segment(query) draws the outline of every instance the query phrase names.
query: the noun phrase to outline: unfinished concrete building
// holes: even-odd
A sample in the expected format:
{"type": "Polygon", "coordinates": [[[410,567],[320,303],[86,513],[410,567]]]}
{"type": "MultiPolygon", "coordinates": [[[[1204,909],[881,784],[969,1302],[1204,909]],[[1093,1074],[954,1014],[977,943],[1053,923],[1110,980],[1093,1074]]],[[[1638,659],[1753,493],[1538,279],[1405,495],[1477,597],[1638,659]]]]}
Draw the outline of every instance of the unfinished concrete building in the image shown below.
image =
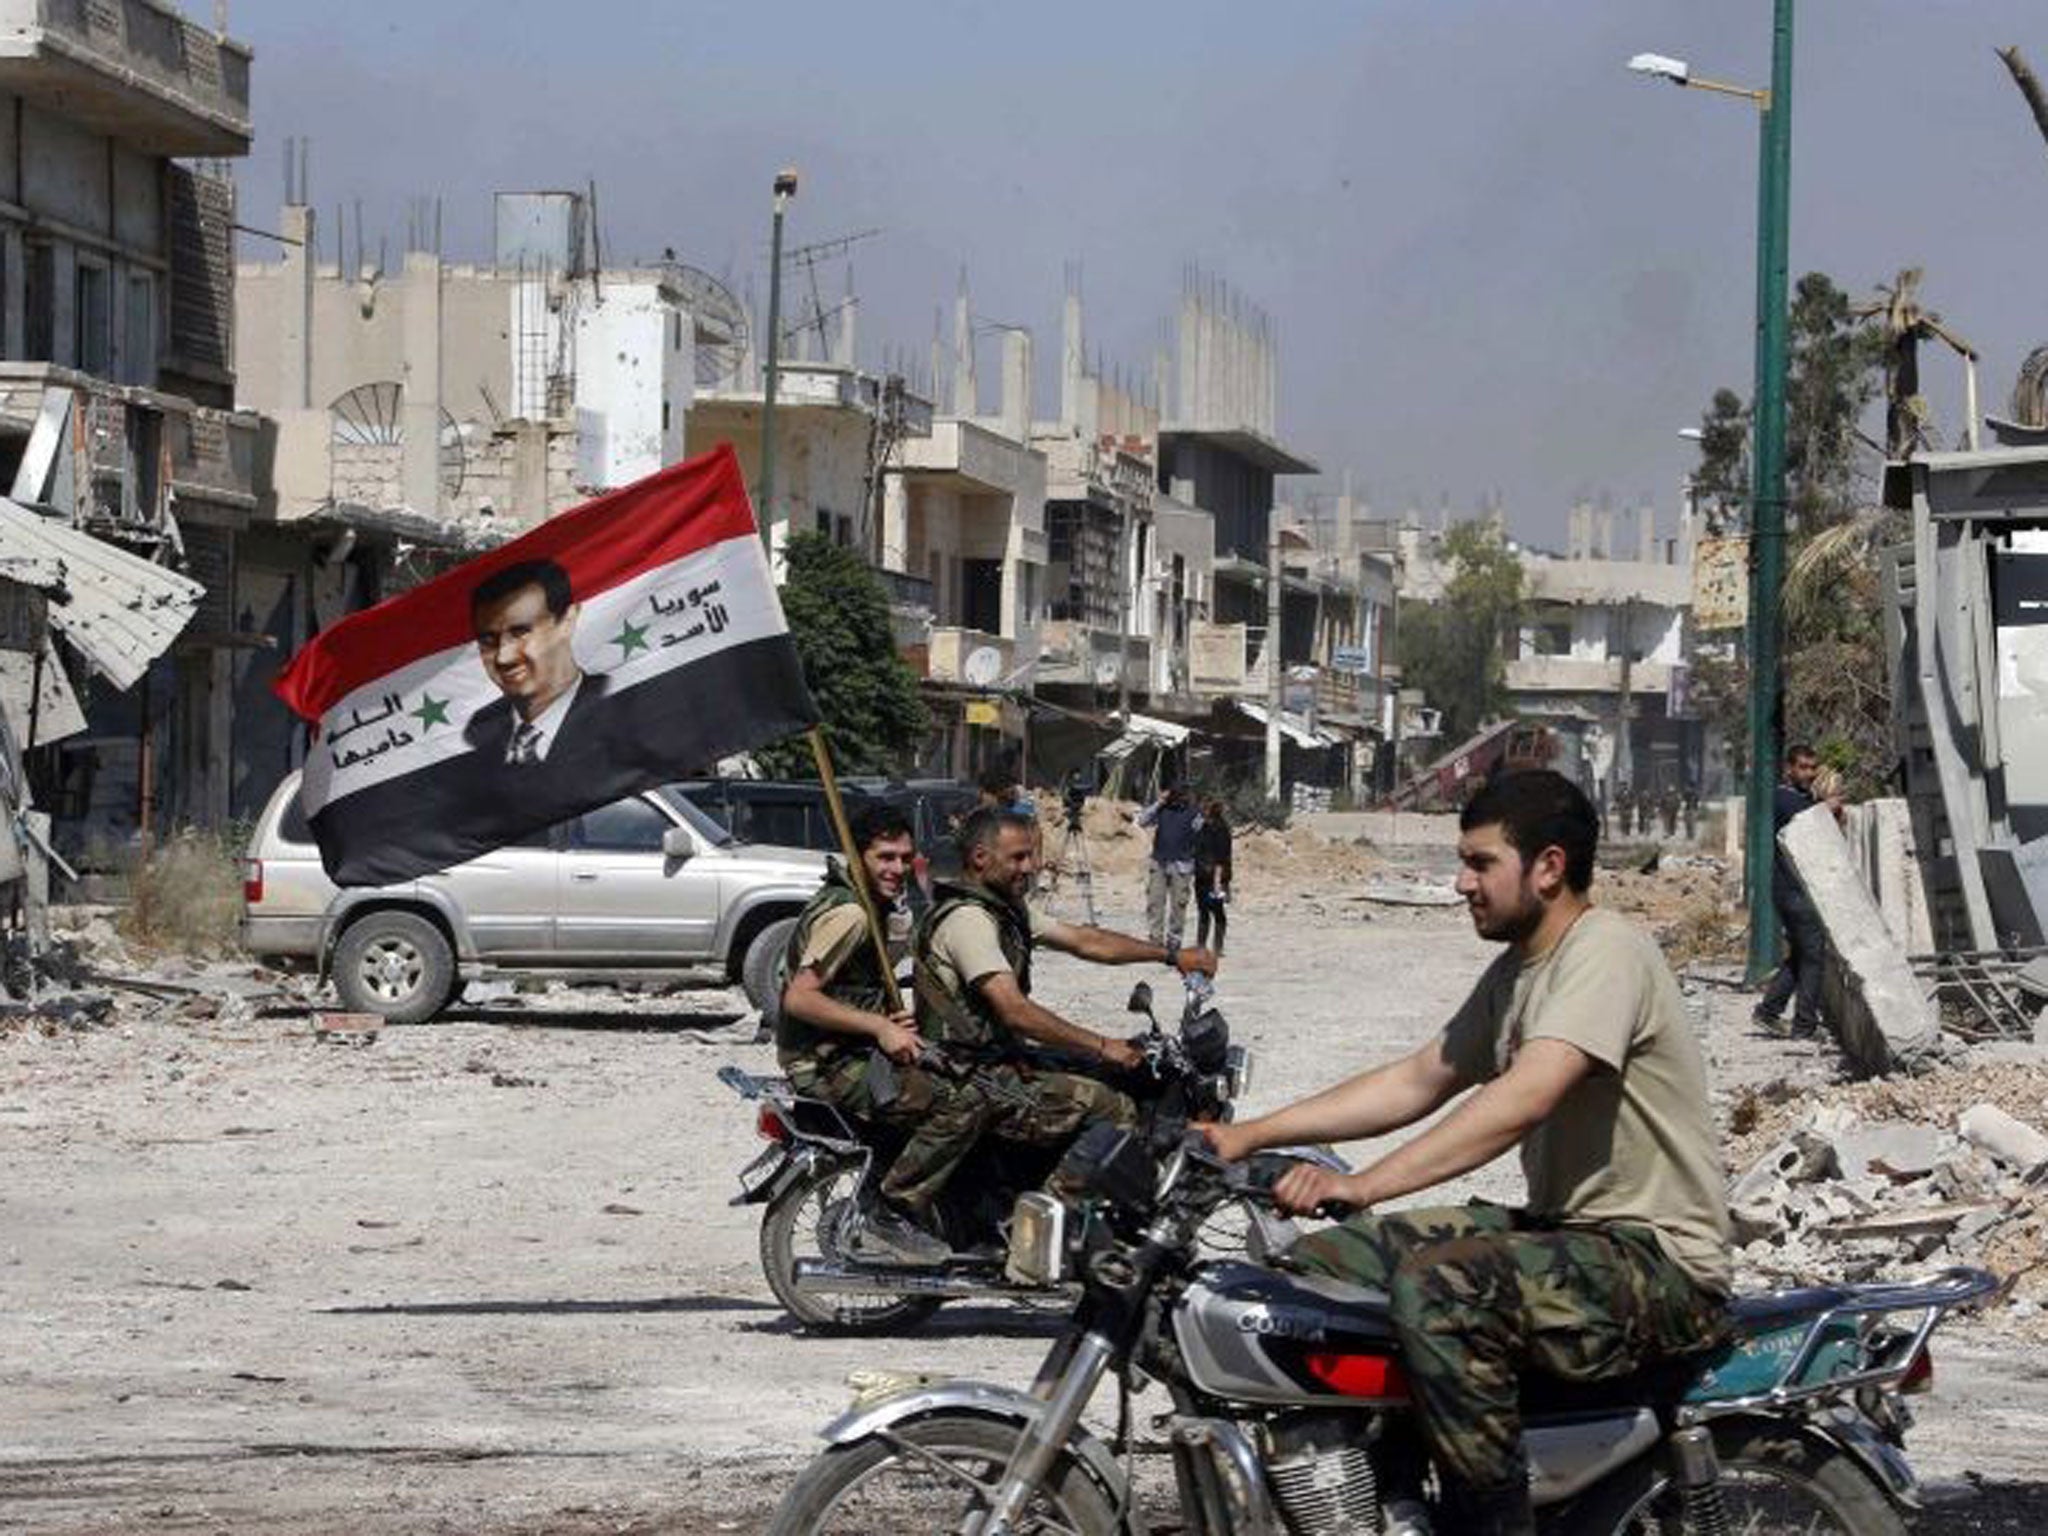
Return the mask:
{"type": "Polygon", "coordinates": [[[1023,739],[1032,668],[1039,656],[1046,587],[1046,457],[1031,444],[1033,344],[1029,332],[1012,326],[1002,333],[1000,398],[994,414],[981,413],[973,316],[964,277],[955,300],[950,389],[939,391],[948,409],[934,416],[928,436],[904,438],[898,457],[883,472],[880,566],[901,614],[930,613],[923,647],[910,638],[904,653],[922,677],[935,731],[925,770],[970,775],[995,757],[1013,755],[1023,739]]]}
{"type": "Polygon", "coordinates": [[[1583,504],[1571,510],[1566,554],[1524,553],[1524,611],[1505,679],[1514,708],[1525,717],[1578,722],[1596,799],[1605,805],[1623,789],[1646,804],[1718,792],[1719,751],[1709,753],[1703,724],[1692,715],[1686,700],[1694,529],[1686,513],[1671,536],[1659,537],[1654,507],[1646,503],[1633,510],[1633,539],[1617,543],[1615,513],[1583,504]]]}
{"type": "Polygon", "coordinates": [[[234,655],[256,639],[240,632],[232,600],[239,537],[256,504],[260,477],[258,420],[232,409],[232,185],[217,165],[250,147],[250,50],[153,0],[106,0],[89,5],[0,0],[0,370],[0,471],[15,503],[202,583],[205,593],[169,651],[113,672],[65,645],[21,651],[0,686],[43,809],[56,814],[58,843],[87,862],[121,862],[155,829],[178,822],[218,823],[229,811],[227,755],[234,655]],[[70,697],[41,712],[29,742],[27,668],[70,697]]]}
{"type": "Polygon", "coordinates": [[[1141,385],[1088,360],[1078,273],[1070,268],[1063,312],[1059,418],[1036,429],[1034,440],[1048,460],[1049,593],[1039,683],[1070,704],[1162,708],[1187,695],[1189,627],[1208,615],[1214,528],[1207,514],[1164,495],[1156,485],[1159,418],[1156,402],[1141,385]]]}
{"type": "Polygon", "coordinates": [[[2048,429],[1993,421],[2001,443],[1996,449],[1929,455],[1888,468],[1886,502],[1912,512],[1912,541],[1888,555],[1886,616],[1898,751],[1936,949],[1979,968],[1978,981],[1997,993],[2002,956],[2036,954],[2048,943],[2048,429]]]}
{"type": "Polygon", "coordinates": [[[521,530],[595,492],[639,478],[681,457],[701,350],[726,343],[723,334],[700,337],[694,275],[678,264],[600,272],[585,198],[573,191],[498,194],[493,257],[489,264],[448,263],[438,248],[437,213],[426,203],[415,210],[400,262],[390,271],[357,227],[352,245],[340,223],[330,237],[309,201],[292,201],[281,211],[283,252],[279,260],[242,262],[237,271],[242,399],[276,420],[278,516],[285,520],[334,507],[400,509],[431,518],[488,518],[521,530]]]}

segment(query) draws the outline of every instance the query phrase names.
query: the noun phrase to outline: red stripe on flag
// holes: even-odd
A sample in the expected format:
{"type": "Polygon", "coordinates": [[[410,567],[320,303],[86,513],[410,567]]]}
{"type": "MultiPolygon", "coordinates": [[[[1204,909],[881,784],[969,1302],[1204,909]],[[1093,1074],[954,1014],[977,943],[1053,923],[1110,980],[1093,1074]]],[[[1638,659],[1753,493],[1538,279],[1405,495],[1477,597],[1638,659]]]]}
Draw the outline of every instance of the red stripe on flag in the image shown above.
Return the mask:
{"type": "Polygon", "coordinates": [[[529,560],[552,559],[566,571],[577,602],[710,545],[759,532],[737,457],[729,444],[723,444],[546,521],[532,531],[425,584],[336,622],[304,646],[272,683],[274,692],[303,719],[315,722],[346,694],[415,660],[471,641],[469,592],[495,571],[529,560]]]}

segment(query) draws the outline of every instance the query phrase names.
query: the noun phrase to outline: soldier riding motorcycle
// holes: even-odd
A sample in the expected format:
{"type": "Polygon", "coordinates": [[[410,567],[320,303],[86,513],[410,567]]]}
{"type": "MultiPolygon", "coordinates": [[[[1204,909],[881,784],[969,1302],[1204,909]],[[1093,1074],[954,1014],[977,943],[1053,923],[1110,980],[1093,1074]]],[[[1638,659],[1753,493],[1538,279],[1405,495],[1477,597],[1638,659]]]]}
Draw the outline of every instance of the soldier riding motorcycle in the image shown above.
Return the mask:
{"type": "MultiPolygon", "coordinates": [[[[1164,1168],[1128,1134],[1104,1127],[1089,1131],[1069,1155],[1069,1173],[1090,1192],[1079,1213],[1038,1193],[1023,1197],[1011,1230],[1010,1271],[1049,1284],[1078,1278],[1083,1296],[1026,1392],[996,1384],[865,1373],[853,1404],[821,1432],[827,1443],[782,1499],[771,1536],[868,1536],[878,1531],[970,1533],[974,1536],[1138,1536],[1150,1528],[1132,1480],[1131,1454],[1151,1450],[1169,1456],[1183,1536],[1460,1536],[1475,1529],[1446,1500],[1444,1476],[1421,1433],[1411,1372],[1387,1292],[1333,1278],[1199,1257],[1197,1239],[1217,1210],[1297,1175],[1301,1165],[1269,1152],[1231,1166],[1193,1136],[1164,1168]],[[1107,1443],[1081,1422],[1105,1375],[1117,1378],[1115,1439],[1107,1443]],[[1132,1398],[1156,1386],[1167,1398],[1140,1416],[1132,1398]]],[[[1532,1375],[1523,1378],[1523,1432],[1536,1529],[1546,1536],[1719,1536],[1726,1532],[1904,1536],[1919,1496],[1902,1448],[1911,1417],[1905,1397],[1932,1387],[1931,1335],[1948,1310],[1982,1301],[1998,1284],[1983,1270],[1953,1269],[1923,1283],[1826,1286],[1736,1298],[1726,1341],[1711,1351],[1589,1386],[1532,1375]]]]}
{"type": "MultiPolygon", "coordinates": [[[[727,1069],[721,1078],[763,1106],[758,1127],[776,1144],[744,1174],[741,1201],[765,1202],[762,1257],[771,1285],[796,1317],[815,1326],[884,1328],[916,1320],[949,1295],[986,1294],[1000,1285],[1001,1228],[1014,1195],[1048,1180],[1071,1139],[1090,1123],[1142,1127],[1170,1147],[1190,1118],[1224,1118],[1242,1082],[1243,1056],[1230,1053],[1226,1023],[1194,990],[1178,1036],[1168,1037],[1156,1024],[1138,1042],[1111,1038],[1073,1025],[1030,1000],[1030,949],[1039,944],[1107,964],[1165,961],[1195,984],[1215,968],[1206,951],[1170,949],[1106,930],[1047,921],[1023,904],[1034,869],[1035,835],[1029,817],[984,808],[961,827],[963,883],[942,888],[917,937],[915,1033],[907,1016],[882,1012],[883,978],[851,886],[836,877],[807,909],[792,940],[777,1044],[787,1086],[727,1069]]],[[[900,889],[909,851],[908,832],[878,807],[855,832],[871,886],[888,900],[900,889]]]]}

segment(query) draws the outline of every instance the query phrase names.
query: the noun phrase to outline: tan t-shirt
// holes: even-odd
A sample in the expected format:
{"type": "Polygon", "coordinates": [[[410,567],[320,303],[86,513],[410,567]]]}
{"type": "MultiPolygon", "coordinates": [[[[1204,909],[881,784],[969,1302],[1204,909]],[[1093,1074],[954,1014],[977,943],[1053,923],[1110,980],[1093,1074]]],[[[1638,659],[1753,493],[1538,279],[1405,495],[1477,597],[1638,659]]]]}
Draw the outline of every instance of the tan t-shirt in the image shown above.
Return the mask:
{"type": "MultiPolygon", "coordinates": [[[[823,913],[811,923],[797,968],[815,970],[823,982],[829,985],[843,966],[870,940],[864,913],[857,902],[847,902],[823,913]]],[[[898,963],[907,951],[908,914],[897,907],[883,911],[884,929],[892,964],[898,963]]]]}
{"type": "MultiPolygon", "coordinates": [[[[1012,969],[1001,945],[996,917],[980,907],[968,903],[948,914],[933,931],[927,949],[934,982],[950,996],[967,997],[972,984],[988,975],[1012,969]]],[[[1028,904],[1024,909],[1034,944],[1056,925],[1028,904]]]]}
{"type": "Polygon", "coordinates": [[[1511,951],[1492,963],[1444,1033],[1444,1054],[1464,1077],[1484,1082],[1506,1071],[1522,1041],[1550,1037],[1578,1047],[1599,1065],[1570,1089],[1548,1120],[1525,1137],[1521,1150],[1532,1214],[1573,1223],[1630,1222],[1653,1227],[1669,1256],[1703,1287],[1725,1293],[1730,1289],[1729,1228],[1721,1169],[1711,1125],[1703,1057],[1684,1010],[1675,979],[1649,935],[1618,914],[1595,908],[1585,912],[1546,957],[1522,966],[1511,951]]]}

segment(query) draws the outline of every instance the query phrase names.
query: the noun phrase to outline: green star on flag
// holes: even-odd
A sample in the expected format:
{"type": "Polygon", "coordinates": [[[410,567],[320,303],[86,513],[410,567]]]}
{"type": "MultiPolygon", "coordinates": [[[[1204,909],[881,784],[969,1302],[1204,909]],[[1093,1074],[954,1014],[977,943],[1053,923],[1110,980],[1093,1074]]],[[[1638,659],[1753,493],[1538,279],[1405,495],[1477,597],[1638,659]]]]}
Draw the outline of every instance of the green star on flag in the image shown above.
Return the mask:
{"type": "Polygon", "coordinates": [[[629,619],[622,621],[622,631],[608,643],[621,647],[621,663],[630,658],[636,649],[652,649],[645,638],[649,624],[635,625],[629,619]]]}
{"type": "Polygon", "coordinates": [[[450,700],[436,699],[429,693],[423,691],[421,706],[408,713],[421,721],[423,731],[429,731],[437,724],[450,724],[447,712],[450,700]]]}

